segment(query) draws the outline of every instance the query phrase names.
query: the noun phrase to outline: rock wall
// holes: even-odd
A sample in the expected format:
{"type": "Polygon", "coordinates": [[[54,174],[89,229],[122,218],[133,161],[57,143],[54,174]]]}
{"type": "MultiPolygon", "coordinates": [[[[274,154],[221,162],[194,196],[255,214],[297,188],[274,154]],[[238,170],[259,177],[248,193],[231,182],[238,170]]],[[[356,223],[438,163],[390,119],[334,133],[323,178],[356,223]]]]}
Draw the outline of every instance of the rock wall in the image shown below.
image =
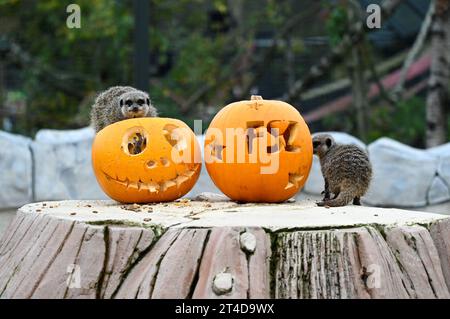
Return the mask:
{"type": "Polygon", "coordinates": [[[0,208],[5,207],[18,207],[30,202],[33,200],[32,179],[32,168],[33,164],[32,155],[30,149],[32,140],[21,136],[0,131],[0,208]]]}
{"type": "MultiPolygon", "coordinates": [[[[17,207],[33,201],[69,199],[102,199],[106,198],[97,183],[91,167],[91,145],[95,134],[91,127],[74,130],[40,130],[34,140],[0,131],[0,167],[1,171],[0,186],[0,209],[17,207]]],[[[357,138],[342,132],[328,132],[340,143],[353,143],[368,151],[374,169],[374,177],[368,193],[363,200],[366,204],[377,206],[418,207],[450,201],[450,143],[427,150],[416,149],[388,138],[382,138],[367,146],[357,138]]],[[[312,169],[303,191],[309,194],[319,195],[323,188],[323,180],[318,159],[314,157],[312,169]]],[[[186,196],[192,197],[203,192],[219,192],[208,175],[204,165],[198,182],[186,196]]],[[[203,151],[203,136],[199,136],[199,142],[203,151]]]]}
{"type": "Polygon", "coordinates": [[[66,132],[51,130],[43,130],[38,133],[32,146],[32,151],[34,156],[36,173],[34,182],[36,201],[66,199],[95,199],[106,198],[95,179],[91,163],[91,147],[95,133],[93,129],[88,127],[78,130],[71,130],[66,132]]]}

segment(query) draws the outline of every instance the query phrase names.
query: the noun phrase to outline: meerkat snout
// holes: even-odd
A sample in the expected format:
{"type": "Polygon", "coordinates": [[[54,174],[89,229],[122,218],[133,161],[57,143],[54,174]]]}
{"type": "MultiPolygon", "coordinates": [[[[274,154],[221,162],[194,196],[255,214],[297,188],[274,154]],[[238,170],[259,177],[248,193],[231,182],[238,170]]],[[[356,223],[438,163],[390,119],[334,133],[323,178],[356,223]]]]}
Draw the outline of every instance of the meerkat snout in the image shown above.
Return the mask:
{"type": "Polygon", "coordinates": [[[143,92],[128,92],[119,97],[119,105],[121,109],[121,112],[124,118],[146,117],[149,112],[151,106],[149,97],[145,96],[143,92]]]}
{"type": "Polygon", "coordinates": [[[332,136],[327,134],[321,134],[313,137],[312,144],[313,142],[313,153],[319,157],[320,158],[324,156],[328,151],[335,143],[335,142],[332,136]]]}

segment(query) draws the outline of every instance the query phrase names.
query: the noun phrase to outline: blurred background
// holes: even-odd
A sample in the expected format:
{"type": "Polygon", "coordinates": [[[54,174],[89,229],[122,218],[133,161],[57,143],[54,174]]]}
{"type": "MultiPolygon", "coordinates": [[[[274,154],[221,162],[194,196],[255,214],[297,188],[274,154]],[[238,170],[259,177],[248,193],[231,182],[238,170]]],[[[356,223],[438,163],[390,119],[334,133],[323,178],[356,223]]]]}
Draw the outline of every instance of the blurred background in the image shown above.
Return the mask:
{"type": "MultiPolygon", "coordinates": [[[[192,126],[195,119],[202,119],[204,130],[218,110],[230,102],[249,98],[251,94],[261,95],[266,99],[280,99],[292,104],[301,112],[312,132],[335,131],[337,141],[356,143],[367,149],[374,167],[375,177],[366,203],[377,206],[404,207],[425,210],[436,204],[444,204],[434,211],[450,213],[449,79],[450,75],[450,0],[211,0],[0,0],[0,188],[0,211],[0,230],[17,207],[32,201],[90,198],[104,198],[91,171],[90,153],[93,131],[88,129],[90,108],[97,94],[113,85],[132,85],[149,93],[161,116],[179,118],[192,126]]],[[[304,191],[317,197],[324,185],[316,159],[304,191]]],[[[218,191],[203,170],[197,190],[218,191]]]]}
{"type": "MultiPolygon", "coordinates": [[[[426,147],[426,126],[427,88],[433,51],[430,12],[433,6],[448,6],[448,1],[410,0],[377,1],[373,0],[298,1],[292,0],[233,0],[150,0],[76,0],[81,10],[81,28],[68,28],[66,7],[74,1],[48,0],[0,0],[0,129],[7,131],[32,136],[41,128],[67,129],[84,127],[89,124],[89,110],[97,93],[113,85],[130,84],[149,91],[162,116],[181,118],[191,125],[193,119],[203,119],[205,128],[218,109],[230,102],[247,98],[252,94],[261,94],[265,99],[284,99],[299,109],[313,131],[326,130],[346,131],[368,143],[382,136],[388,136],[413,146],[426,147]],[[379,4],[381,9],[381,28],[368,28],[366,21],[369,4],[379,4]]],[[[448,141],[448,115],[441,113],[446,135],[429,145],[448,141]]]]}

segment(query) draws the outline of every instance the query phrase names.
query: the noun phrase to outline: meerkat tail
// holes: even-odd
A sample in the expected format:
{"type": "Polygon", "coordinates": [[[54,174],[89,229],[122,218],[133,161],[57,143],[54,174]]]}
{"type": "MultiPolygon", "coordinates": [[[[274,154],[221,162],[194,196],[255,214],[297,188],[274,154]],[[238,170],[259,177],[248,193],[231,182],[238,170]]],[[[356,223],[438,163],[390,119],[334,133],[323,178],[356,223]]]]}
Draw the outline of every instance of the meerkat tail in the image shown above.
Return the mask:
{"type": "Polygon", "coordinates": [[[341,191],[336,198],[328,200],[321,202],[319,206],[323,206],[336,207],[345,206],[350,203],[356,198],[355,194],[358,194],[358,190],[356,186],[350,181],[349,180],[345,180],[341,182],[341,191]]]}
{"type": "Polygon", "coordinates": [[[327,200],[321,203],[324,203],[324,206],[335,207],[345,206],[351,202],[354,198],[353,192],[346,191],[342,191],[335,199],[327,200]]]}

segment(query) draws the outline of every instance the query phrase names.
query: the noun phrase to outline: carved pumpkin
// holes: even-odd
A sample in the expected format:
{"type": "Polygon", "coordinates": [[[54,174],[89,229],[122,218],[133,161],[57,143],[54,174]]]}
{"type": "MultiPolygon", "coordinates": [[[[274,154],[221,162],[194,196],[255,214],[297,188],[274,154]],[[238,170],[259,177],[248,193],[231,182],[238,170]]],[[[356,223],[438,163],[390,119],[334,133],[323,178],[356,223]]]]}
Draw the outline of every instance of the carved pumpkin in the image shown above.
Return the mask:
{"type": "Polygon", "coordinates": [[[162,118],[137,118],[117,122],[106,127],[97,133],[93,144],[92,153],[93,168],[98,182],[106,194],[119,202],[130,203],[157,202],[174,200],[186,194],[194,185],[199,175],[201,168],[201,155],[199,145],[194,134],[186,124],[176,119],[162,118]]]}
{"type": "Polygon", "coordinates": [[[207,131],[205,139],[205,160],[207,171],[217,187],[231,199],[246,202],[281,202],[288,199],[297,193],[303,186],[306,181],[311,167],[313,153],[311,136],[308,127],[299,113],[295,108],[285,102],[272,100],[264,100],[258,96],[252,96],[250,101],[241,101],[230,104],[223,108],[213,119],[207,131]]]}

